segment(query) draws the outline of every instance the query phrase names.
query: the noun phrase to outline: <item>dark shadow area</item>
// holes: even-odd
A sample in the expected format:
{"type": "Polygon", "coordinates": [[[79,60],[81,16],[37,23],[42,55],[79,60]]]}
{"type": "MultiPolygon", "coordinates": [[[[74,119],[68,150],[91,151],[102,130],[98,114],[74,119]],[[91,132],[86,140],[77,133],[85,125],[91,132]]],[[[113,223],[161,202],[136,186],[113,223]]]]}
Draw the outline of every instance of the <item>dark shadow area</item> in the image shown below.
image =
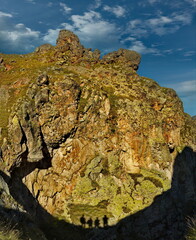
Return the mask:
{"type": "Polygon", "coordinates": [[[94,222],[94,224],[95,228],[99,228],[100,226],[100,222],[98,217],[97,217],[94,222]]]}
{"type": "MultiPolygon", "coordinates": [[[[156,197],[150,206],[138,212],[123,219],[116,225],[109,227],[107,215],[102,220],[104,228],[100,228],[100,219],[96,218],[94,224],[92,219],[86,219],[84,215],[80,219],[82,226],[76,226],[55,218],[44,209],[33,196],[25,184],[23,184],[21,175],[12,173],[12,177],[7,176],[4,172],[0,171],[0,174],[8,185],[10,194],[25,210],[28,215],[37,225],[45,235],[48,240],[84,240],[152,240],[184,240],[186,231],[186,217],[194,215],[196,204],[196,155],[191,148],[186,147],[176,158],[173,169],[173,175],[171,189],[156,197]]],[[[19,215],[25,213],[15,210],[9,210],[19,215]]]]}
{"type": "MultiPolygon", "coordinates": [[[[23,207],[26,212],[30,217],[36,224],[45,235],[47,239],[51,240],[58,239],[60,240],[67,239],[73,240],[78,239],[85,239],[85,229],[79,226],[75,226],[66,222],[62,220],[58,220],[46,211],[38,202],[33,196],[29,190],[19,177],[12,175],[12,177],[7,176],[4,172],[0,171],[0,174],[8,185],[10,194],[15,200],[19,204],[23,207]]],[[[20,212],[15,210],[15,215],[25,214],[20,212]]]]}
{"type": "MultiPolygon", "coordinates": [[[[27,146],[27,150],[20,155],[20,157],[22,160],[19,166],[16,167],[14,164],[10,169],[11,176],[16,177],[16,176],[20,178],[21,179],[29,174],[37,168],[40,169],[47,169],[52,166],[51,163],[51,161],[52,157],[51,157],[46,144],[44,140],[43,134],[42,133],[40,129],[40,134],[42,141],[42,152],[43,156],[42,160],[41,160],[37,162],[28,162],[28,157],[29,151],[27,146]]],[[[26,143],[27,141],[27,139],[24,131],[21,126],[21,130],[23,134],[23,138],[21,141],[21,143],[26,143]]]]}
{"type": "Polygon", "coordinates": [[[87,224],[89,228],[92,228],[93,226],[93,222],[92,218],[91,218],[87,220],[87,224]]]}
{"type": "Polygon", "coordinates": [[[81,226],[85,228],[86,224],[86,220],[83,214],[82,217],[80,219],[81,226]]]}
{"type": "Polygon", "coordinates": [[[103,225],[104,227],[108,227],[108,217],[105,215],[104,214],[103,221],[103,225]]]}
{"type": "MultiPolygon", "coordinates": [[[[115,226],[115,231],[116,239],[121,240],[127,239],[132,240],[185,240],[185,237],[187,229],[187,217],[195,217],[196,209],[196,154],[190,147],[185,147],[183,151],[176,157],[173,168],[173,174],[171,186],[169,190],[158,196],[156,196],[152,204],[148,207],[122,220],[115,226]]],[[[110,239],[106,237],[105,239],[110,239]]]]}

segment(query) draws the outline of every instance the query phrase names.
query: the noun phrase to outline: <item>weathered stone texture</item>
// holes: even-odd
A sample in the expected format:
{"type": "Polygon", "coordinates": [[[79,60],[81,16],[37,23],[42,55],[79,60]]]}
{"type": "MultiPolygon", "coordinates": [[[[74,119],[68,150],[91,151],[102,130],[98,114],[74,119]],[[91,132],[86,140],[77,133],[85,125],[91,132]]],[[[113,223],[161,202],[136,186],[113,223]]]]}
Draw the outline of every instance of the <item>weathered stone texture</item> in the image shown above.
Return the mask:
{"type": "Polygon", "coordinates": [[[96,50],[85,49],[80,43],[78,37],[69,31],[62,30],[57,40],[57,46],[53,48],[48,47],[36,52],[34,56],[43,60],[40,64],[51,63],[28,86],[26,93],[14,104],[9,118],[8,135],[2,146],[2,169],[23,182],[27,187],[35,200],[52,215],[72,224],[78,225],[82,214],[89,218],[102,217],[107,214],[110,225],[118,224],[106,231],[95,231],[86,239],[138,239],[162,239],[181,239],[180,225],[184,216],[190,213],[196,200],[196,194],[193,185],[195,180],[192,172],[195,168],[195,160],[193,152],[185,147],[196,149],[195,134],[195,123],[188,114],[184,114],[182,104],[174,90],[160,87],[157,83],[150,79],[139,76],[136,72],[140,62],[140,55],[133,51],[121,49],[105,56],[100,60],[100,52],[96,50]],[[172,223],[175,231],[168,227],[172,223]],[[189,182],[191,187],[186,188],[189,182]]]}

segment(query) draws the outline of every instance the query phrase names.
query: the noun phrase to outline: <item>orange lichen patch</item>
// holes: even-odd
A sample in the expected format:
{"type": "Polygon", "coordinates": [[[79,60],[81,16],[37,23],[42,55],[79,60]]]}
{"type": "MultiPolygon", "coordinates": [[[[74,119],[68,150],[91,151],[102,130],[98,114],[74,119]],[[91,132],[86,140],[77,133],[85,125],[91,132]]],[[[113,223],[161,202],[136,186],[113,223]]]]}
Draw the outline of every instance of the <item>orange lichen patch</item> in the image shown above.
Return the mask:
{"type": "MultiPolygon", "coordinates": [[[[48,46],[46,50],[22,56],[3,56],[4,62],[12,66],[12,70],[6,71],[3,66],[0,70],[1,75],[0,100],[3,100],[0,107],[0,127],[5,127],[11,114],[8,128],[9,134],[2,150],[5,161],[5,169],[16,168],[19,159],[26,164],[29,159],[35,161],[35,166],[41,169],[31,169],[33,174],[28,174],[23,181],[42,206],[51,213],[59,217],[71,220],[70,216],[73,209],[68,205],[78,205],[81,210],[81,205],[86,209],[90,206],[104,206],[105,213],[111,213],[114,219],[118,220],[136,212],[152,202],[155,196],[165,190],[159,182],[166,184],[165,177],[159,174],[165,172],[167,177],[171,178],[172,172],[172,163],[177,148],[184,137],[188,146],[192,142],[190,132],[192,127],[187,126],[185,135],[183,112],[183,108],[180,101],[173,91],[161,88],[153,80],[140,77],[136,74],[134,65],[138,63],[139,59],[131,64],[126,57],[126,51],[121,51],[121,59],[118,55],[119,51],[107,56],[104,61],[98,59],[95,65],[94,57],[88,50],[71,45],[73,41],[65,34],[65,39],[59,39],[59,46],[55,47],[48,46]],[[168,147],[172,150],[172,146],[176,146],[174,154],[170,154],[168,147]],[[64,47],[64,41],[68,38],[68,48],[64,47]],[[43,75],[47,75],[47,81],[43,80],[43,75]],[[38,165],[37,159],[41,159],[38,165]]],[[[132,52],[128,57],[135,56],[132,52]]]]}
{"type": "Polygon", "coordinates": [[[6,71],[9,71],[14,67],[8,64],[4,64],[6,71]]]}
{"type": "Polygon", "coordinates": [[[30,79],[28,78],[22,78],[20,79],[19,79],[12,84],[12,88],[16,88],[25,87],[30,81],[30,79]]]}
{"type": "Polygon", "coordinates": [[[119,128],[121,132],[127,132],[127,128],[128,130],[130,128],[130,124],[127,119],[118,119],[118,128],[119,128]]]}
{"type": "Polygon", "coordinates": [[[70,185],[66,185],[65,190],[67,195],[70,195],[72,192],[75,186],[75,184],[68,184],[70,185]]]}
{"type": "Polygon", "coordinates": [[[164,107],[163,104],[160,103],[156,101],[157,102],[154,102],[151,106],[157,111],[161,111],[163,108],[164,107]]]}

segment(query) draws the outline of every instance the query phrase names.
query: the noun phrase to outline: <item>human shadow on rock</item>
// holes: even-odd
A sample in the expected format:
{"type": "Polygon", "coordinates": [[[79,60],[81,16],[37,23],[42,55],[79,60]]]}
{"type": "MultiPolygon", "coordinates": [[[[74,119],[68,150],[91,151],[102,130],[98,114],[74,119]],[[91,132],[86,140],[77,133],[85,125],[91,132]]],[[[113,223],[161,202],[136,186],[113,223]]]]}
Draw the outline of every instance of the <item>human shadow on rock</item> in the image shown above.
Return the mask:
{"type": "Polygon", "coordinates": [[[90,234],[88,240],[159,240],[185,240],[185,238],[187,227],[187,217],[195,217],[196,209],[196,154],[190,147],[185,147],[183,151],[179,154],[177,156],[174,162],[173,169],[173,174],[171,188],[162,194],[155,197],[153,203],[149,206],[140,211],[121,220],[115,225],[104,230],[100,229],[96,232],[90,234]]]}
{"type": "Polygon", "coordinates": [[[183,151],[176,157],[173,168],[173,174],[171,188],[167,191],[160,195],[155,197],[153,203],[148,207],[138,212],[123,219],[117,224],[108,229],[108,232],[99,232],[95,234],[89,239],[94,240],[102,239],[107,240],[113,239],[114,240],[185,240],[185,238],[187,227],[187,217],[193,217],[196,212],[196,154],[190,147],[185,147],[183,151]]]}
{"type": "Polygon", "coordinates": [[[195,185],[196,181],[196,155],[191,148],[187,147],[176,157],[174,164],[171,189],[156,197],[151,205],[140,211],[121,220],[115,226],[104,228],[95,228],[87,229],[57,219],[47,212],[37,201],[26,186],[22,181],[21,177],[14,175],[11,178],[1,171],[0,174],[9,187],[10,194],[26,211],[33,219],[49,240],[88,240],[159,240],[183,240],[185,235],[186,227],[186,217],[192,215],[195,211],[194,206],[196,206],[196,189],[195,185]]]}

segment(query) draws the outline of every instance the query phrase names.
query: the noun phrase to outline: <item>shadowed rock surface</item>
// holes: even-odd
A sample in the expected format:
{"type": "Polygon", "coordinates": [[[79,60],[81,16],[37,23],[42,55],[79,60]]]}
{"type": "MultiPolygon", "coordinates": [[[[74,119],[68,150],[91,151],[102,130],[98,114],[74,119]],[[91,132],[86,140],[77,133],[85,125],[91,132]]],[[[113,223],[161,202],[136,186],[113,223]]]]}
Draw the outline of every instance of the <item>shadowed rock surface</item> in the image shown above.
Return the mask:
{"type": "MultiPolygon", "coordinates": [[[[0,70],[1,77],[0,92],[0,128],[1,148],[0,155],[2,176],[7,179],[3,185],[2,189],[9,189],[6,196],[12,195],[14,206],[19,212],[23,211],[31,216],[32,220],[36,222],[48,239],[125,239],[171,239],[177,240],[184,239],[186,224],[184,218],[192,213],[195,203],[195,175],[196,123],[188,114],[184,113],[182,103],[174,90],[161,87],[154,81],[148,78],[139,76],[136,71],[140,62],[140,55],[133,51],[122,49],[106,55],[101,59],[99,50],[86,49],[80,43],[78,37],[71,32],[63,29],[59,34],[56,46],[42,45],[33,53],[25,55],[8,55],[0,54],[3,64],[0,70]],[[105,229],[94,229],[90,230],[77,227],[80,223],[80,217],[84,214],[87,219],[101,219],[107,214],[109,227],[105,229]],[[48,234],[45,225],[49,225],[51,230],[48,234]],[[69,234],[75,230],[75,237],[69,234]],[[169,227],[173,222],[173,230],[169,227]]],[[[2,206],[6,207],[6,200],[2,206]]]]}

